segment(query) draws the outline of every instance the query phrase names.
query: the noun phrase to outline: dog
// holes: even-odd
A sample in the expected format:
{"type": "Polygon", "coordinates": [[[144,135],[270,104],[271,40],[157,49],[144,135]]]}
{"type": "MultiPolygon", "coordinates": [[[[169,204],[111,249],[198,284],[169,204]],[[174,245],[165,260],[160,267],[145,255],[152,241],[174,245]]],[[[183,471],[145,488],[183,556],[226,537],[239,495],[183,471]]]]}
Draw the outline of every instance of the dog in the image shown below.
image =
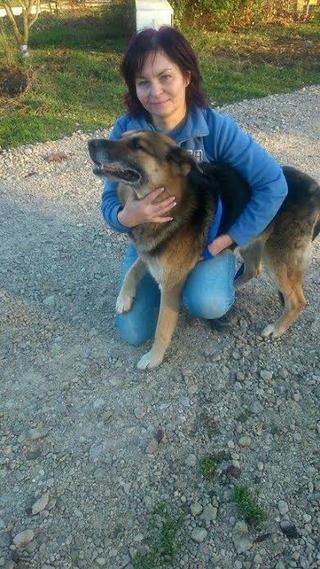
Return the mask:
{"type": "MultiPolygon", "coordinates": [[[[96,175],[119,182],[118,191],[120,201],[124,205],[130,192],[135,192],[137,198],[142,199],[157,187],[166,188],[159,200],[166,196],[175,196],[176,200],[172,221],[165,223],[145,223],[131,229],[131,235],[139,255],[125,277],[116,304],[117,314],[129,311],[133,303],[137,284],[147,269],[158,283],[161,291],[160,310],[152,349],[142,357],[137,365],[139,369],[153,369],[162,362],[176,325],[180,304],[181,291],[188,275],[199,261],[207,243],[208,230],[215,216],[218,197],[223,203],[223,212],[218,234],[225,233],[239,216],[250,199],[250,188],[237,172],[229,166],[221,164],[198,164],[190,154],[183,150],[164,134],[146,131],[129,131],[116,141],[97,139],[89,141],[89,153],[94,165],[93,171],[96,175]]],[[[283,170],[290,190],[279,211],[264,231],[240,251],[244,264],[244,272],[236,281],[237,288],[259,275],[263,264],[267,265],[274,277],[283,305],[282,315],[275,322],[266,326],[261,334],[265,337],[277,338],[282,335],[296,319],[305,306],[303,287],[303,275],[309,259],[312,241],[320,231],[320,188],[316,181],[304,173],[288,165],[283,170]]]]}

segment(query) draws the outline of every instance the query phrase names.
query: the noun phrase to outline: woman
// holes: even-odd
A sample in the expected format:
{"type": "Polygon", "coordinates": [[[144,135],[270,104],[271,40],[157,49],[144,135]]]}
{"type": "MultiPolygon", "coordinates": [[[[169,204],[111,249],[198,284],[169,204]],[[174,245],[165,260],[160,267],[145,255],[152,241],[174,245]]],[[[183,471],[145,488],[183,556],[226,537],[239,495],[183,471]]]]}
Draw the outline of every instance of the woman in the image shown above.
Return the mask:
{"type": "MultiPolygon", "coordinates": [[[[250,185],[252,196],[246,208],[227,233],[212,240],[208,247],[212,257],[197,264],[189,276],[183,290],[182,303],[195,316],[212,320],[221,318],[234,303],[234,289],[235,259],[233,253],[227,249],[233,243],[242,246],[263,231],[277,212],[287,193],[287,185],[280,166],[231,119],[208,108],[201,86],[201,78],[196,57],[190,45],[178,31],[169,27],[163,27],[159,30],[145,29],[133,37],[123,58],[121,69],[128,91],[126,97],[128,113],[117,120],[111,133],[110,139],[118,139],[127,130],[141,129],[164,132],[199,161],[226,163],[235,168],[250,185]]],[[[102,213],[107,224],[116,231],[130,234],[130,228],[143,223],[170,223],[174,210],[174,197],[155,202],[163,189],[157,188],[143,200],[137,200],[133,194],[122,209],[117,194],[117,183],[106,181],[102,197],[102,213]]],[[[148,273],[140,282],[132,309],[127,313],[117,316],[116,322],[122,339],[136,345],[142,343],[154,335],[157,321],[160,297],[158,286],[148,273]]],[[[134,246],[130,245],[122,267],[122,279],[137,256],[134,246]]]]}

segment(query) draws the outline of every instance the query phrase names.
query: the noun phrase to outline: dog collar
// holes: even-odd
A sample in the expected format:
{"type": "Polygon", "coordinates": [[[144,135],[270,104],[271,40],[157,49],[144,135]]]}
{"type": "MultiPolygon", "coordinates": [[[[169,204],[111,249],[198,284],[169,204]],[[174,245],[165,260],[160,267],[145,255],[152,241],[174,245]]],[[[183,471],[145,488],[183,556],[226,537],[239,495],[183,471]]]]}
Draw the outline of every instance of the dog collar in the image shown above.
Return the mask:
{"type": "MultiPolygon", "coordinates": [[[[223,207],[221,199],[219,195],[218,199],[217,206],[213,223],[211,225],[208,232],[207,243],[210,244],[217,236],[219,229],[222,217],[223,211],[223,207]]],[[[210,252],[207,245],[204,250],[202,254],[203,259],[206,260],[210,259],[214,257],[210,252]]]]}

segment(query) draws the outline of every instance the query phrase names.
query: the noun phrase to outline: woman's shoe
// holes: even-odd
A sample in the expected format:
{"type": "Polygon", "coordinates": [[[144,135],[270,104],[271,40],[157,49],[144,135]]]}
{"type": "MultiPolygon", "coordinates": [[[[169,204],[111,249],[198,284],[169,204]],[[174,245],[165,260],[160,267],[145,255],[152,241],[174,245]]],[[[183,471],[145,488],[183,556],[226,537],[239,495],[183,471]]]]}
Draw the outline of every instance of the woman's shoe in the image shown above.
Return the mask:
{"type": "Polygon", "coordinates": [[[226,314],[219,318],[209,320],[209,324],[211,329],[218,332],[223,332],[227,330],[230,326],[232,322],[232,317],[234,316],[235,310],[233,305],[228,311],[226,314]]]}

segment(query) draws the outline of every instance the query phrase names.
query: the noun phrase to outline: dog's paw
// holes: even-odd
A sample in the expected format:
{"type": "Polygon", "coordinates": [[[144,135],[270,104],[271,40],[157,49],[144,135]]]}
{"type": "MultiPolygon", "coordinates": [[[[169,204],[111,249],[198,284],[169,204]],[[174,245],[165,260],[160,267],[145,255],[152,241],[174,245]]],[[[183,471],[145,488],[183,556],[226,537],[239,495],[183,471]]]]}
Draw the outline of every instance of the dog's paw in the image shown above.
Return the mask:
{"type": "Polygon", "coordinates": [[[261,336],[265,338],[268,338],[275,339],[281,336],[283,333],[281,330],[277,329],[275,325],[273,324],[269,324],[271,325],[266,326],[261,333],[261,336]]]}
{"type": "Polygon", "coordinates": [[[151,369],[155,368],[156,367],[162,363],[163,357],[156,357],[152,355],[152,350],[150,350],[150,351],[143,355],[139,361],[137,365],[138,369],[142,370],[151,369]]]}
{"type": "Polygon", "coordinates": [[[119,294],[119,295],[116,302],[116,312],[117,314],[121,314],[130,311],[131,308],[134,300],[134,297],[129,295],[119,294]]]}

